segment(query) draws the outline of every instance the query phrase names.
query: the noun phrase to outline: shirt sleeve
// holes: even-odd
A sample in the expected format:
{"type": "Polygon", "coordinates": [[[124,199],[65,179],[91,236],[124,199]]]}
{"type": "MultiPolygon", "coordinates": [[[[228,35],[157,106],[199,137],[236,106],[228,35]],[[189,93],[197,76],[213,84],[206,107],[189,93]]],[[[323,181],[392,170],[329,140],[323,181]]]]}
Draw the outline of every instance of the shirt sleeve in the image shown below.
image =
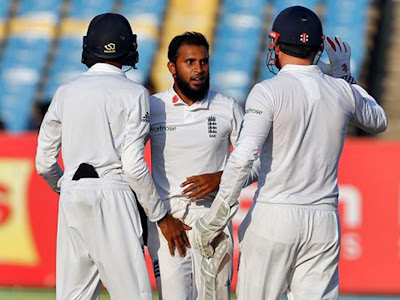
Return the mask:
{"type": "Polygon", "coordinates": [[[232,129],[230,135],[230,142],[233,147],[235,147],[237,143],[239,136],[243,120],[244,114],[243,109],[237,102],[233,100],[232,111],[232,118],[231,125],[232,129]]]}
{"type": "Polygon", "coordinates": [[[41,125],[38,138],[38,143],[36,155],[36,169],[39,175],[41,175],[55,192],[60,193],[59,179],[63,176],[63,171],[58,163],[58,156],[61,145],[62,131],[62,124],[59,116],[58,109],[57,91],[55,94],[41,125]]]}
{"type": "Polygon", "coordinates": [[[370,95],[359,85],[354,84],[350,86],[355,100],[355,107],[354,112],[352,118],[352,123],[356,126],[370,133],[379,133],[385,131],[387,127],[387,118],[385,113],[381,106],[378,105],[374,98],[370,95]]]}
{"type": "Polygon", "coordinates": [[[151,222],[159,221],[167,212],[158,194],[144,158],[144,153],[145,143],[149,134],[150,127],[148,118],[142,118],[149,114],[149,95],[147,90],[144,91],[135,102],[128,116],[127,124],[124,135],[124,145],[121,157],[123,169],[129,184],[132,189],[136,194],[140,203],[143,207],[151,222]]]}
{"type": "Polygon", "coordinates": [[[217,196],[225,200],[231,207],[236,203],[242,188],[246,182],[252,167],[253,163],[258,157],[258,151],[264,143],[270,131],[273,119],[273,105],[269,94],[265,88],[258,83],[252,90],[247,98],[245,114],[242,129],[236,146],[229,159],[222,176],[219,191],[217,196]]]}
{"type": "MultiPolygon", "coordinates": [[[[233,104],[232,130],[230,138],[231,145],[235,148],[236,148],[239,137],[243,122],[244,114],[242,107],[235,101],[233,104]]],[[[246,180],[243,187],[245,187],[249,185],[258,180],[259,171],[260,165],[260,158],[257,158],[257,159],[252,165],[250,172],[246,178],[246,180]]]]}

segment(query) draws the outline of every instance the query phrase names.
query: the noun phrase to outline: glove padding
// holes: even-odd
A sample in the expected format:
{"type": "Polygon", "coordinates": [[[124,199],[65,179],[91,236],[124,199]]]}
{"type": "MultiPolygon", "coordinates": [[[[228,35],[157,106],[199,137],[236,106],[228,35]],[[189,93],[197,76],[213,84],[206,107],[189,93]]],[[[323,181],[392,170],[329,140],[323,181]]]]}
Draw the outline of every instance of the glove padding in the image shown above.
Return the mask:
{"type": "Polygon", "coordinates": [[[327,37],[324,41],[324,47],[328,55],[329,60],[331,64],[327,64],[321,61],[318,62],[318,66],[321,68],[322,72],[328,75],[332,76],[336,78],[341,78],[345,79],[348,83],[355,83],[354,79],[351,74],[350,64],[351,54],[351,49],[350,45],[346,42],[342,42],[339,37],[333,37],[335,38],[327,37]]]}
{"type": "Polygon", "coordinates": [[[231,208],[223,199],[217,196],[213,202],[209,212],[204,216],[197,220],[193,228],[194,240],[195,244],[195,248],[198,249],[201,255],[206,258],[210,258],[214,255],[215,251],[214,247],[212,244],[213,240],[222,232],[229,221],[233,216],[236,212],[238,208],[237,204],[231,208]]]}
{"type": "Polygon", "coordinates": [[[210,258],[202,258],[201,267],[201,274],[203,278],[204,284],[204,289],[200,289],[199,298],[201,300],[212,300],[219,299],[217,292],[217,283],[216,281],[218,273],[224,268],[223,262],[229,262],[230,259],[232,259],[231,255],[233,252],[233,245],[231,237],[227,233],[221,232],[213,241],[212,243],[214,247],[214,255],[210,258]]]}

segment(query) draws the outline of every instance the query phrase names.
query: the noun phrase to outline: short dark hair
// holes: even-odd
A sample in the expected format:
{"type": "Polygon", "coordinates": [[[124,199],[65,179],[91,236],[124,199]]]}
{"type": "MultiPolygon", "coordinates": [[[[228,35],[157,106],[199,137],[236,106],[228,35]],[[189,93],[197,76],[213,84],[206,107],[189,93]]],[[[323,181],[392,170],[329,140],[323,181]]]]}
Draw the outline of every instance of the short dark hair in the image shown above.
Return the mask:
{"type": "Polygon", "coordinates": [[[295,57],[302,58],[306,58],[310,56],[312,54],[316,53],[322,49],[319,47],[303,46],[293,45],[285,43],[279,43],[279,40],[278,43],[280,45],[280,49],[282,52],[295,57]]]}
{"type": "Polygon", "coordinates": [[[179,49],[182,45],[189,45],[204,46],[206,49],[208,53],[209,51],[209,44],[203,34],[196,32],[185,32],[184,34],[176,36],[172,39],[169,45],[168,50],[168,58],[170,62],[176,63],[177,57],[177,53],[179,49]]]}

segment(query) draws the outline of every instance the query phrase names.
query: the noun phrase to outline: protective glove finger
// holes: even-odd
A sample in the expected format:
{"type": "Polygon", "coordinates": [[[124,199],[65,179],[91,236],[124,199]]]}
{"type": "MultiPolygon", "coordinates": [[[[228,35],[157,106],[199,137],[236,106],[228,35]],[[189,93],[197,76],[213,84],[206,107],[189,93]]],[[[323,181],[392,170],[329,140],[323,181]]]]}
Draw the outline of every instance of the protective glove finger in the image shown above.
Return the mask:
{"type": "Polygon", "coordinates": [[[338,52],[345,52],[344,49],[343,43],[342,42],[338,36],[335,36],[334,38],[337,46],[338,52]]]}
{"type": "Polygon", "coordinates": [[[327,36],[325,40],[324,41],[324,45],[328,53],[328,54],[334,52],[338,51],[337,50],[336,44],[335,43],[331,37],[327,36]]]}
{"type": "Polygon", "coordinates": [[[318,65],[323,73],[328,75],[332,75],[331,65],[328,63],[322,62],[324,61],[319,60],[318,63],[318,65]]]}
{"type": "Polygon", "coordinates": [[[351,49],[350,45],[346,42],[343,43],[343,44],[345,48],[346,54],[347,52],[350,57],[351,57],[351,49]]]}

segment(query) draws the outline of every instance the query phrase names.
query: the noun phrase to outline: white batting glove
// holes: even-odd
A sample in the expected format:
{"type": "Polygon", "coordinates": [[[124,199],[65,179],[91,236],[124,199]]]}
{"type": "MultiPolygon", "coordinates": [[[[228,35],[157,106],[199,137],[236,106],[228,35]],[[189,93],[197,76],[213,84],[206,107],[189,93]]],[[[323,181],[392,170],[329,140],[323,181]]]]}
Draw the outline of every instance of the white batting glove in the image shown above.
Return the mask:
{"type": "Polygon", "coordinates": [[[332,76],[332,72],[331,65],[328,63],[326,63],[321,60],[319,60],[318,63],[318,65],[323,73],[327,75],[332,76]]]}
{"type": "Polygon", "coordinates": [[[327,52],[329,58],[330,64],[330,68],[323,63],[319,64],[320,67],[323,72],[336,78],[341,78],[345,79],[348,83],[355,83],[354,79],[351,74],[350,63],[351,53],[351,49],[350,45],[346,42],[342,42],[339,37],[335,36],[334,38],[330,37],[326,37],[324,41],[324,47],[327,52]]]}
{"type": "Polygon", "coordinates": [[[216,197],[211,207],[209,212],[204,216],[197,220],[193,228],[194,240],[195,244],[195,248],[198,249],[201,255],[206,258],[211,258],[214,254],[215,250],[212,244],[213,240],[221,233],[229,221],[237,211],[238,204],[231,208],[222,198],[216,197]]]}

